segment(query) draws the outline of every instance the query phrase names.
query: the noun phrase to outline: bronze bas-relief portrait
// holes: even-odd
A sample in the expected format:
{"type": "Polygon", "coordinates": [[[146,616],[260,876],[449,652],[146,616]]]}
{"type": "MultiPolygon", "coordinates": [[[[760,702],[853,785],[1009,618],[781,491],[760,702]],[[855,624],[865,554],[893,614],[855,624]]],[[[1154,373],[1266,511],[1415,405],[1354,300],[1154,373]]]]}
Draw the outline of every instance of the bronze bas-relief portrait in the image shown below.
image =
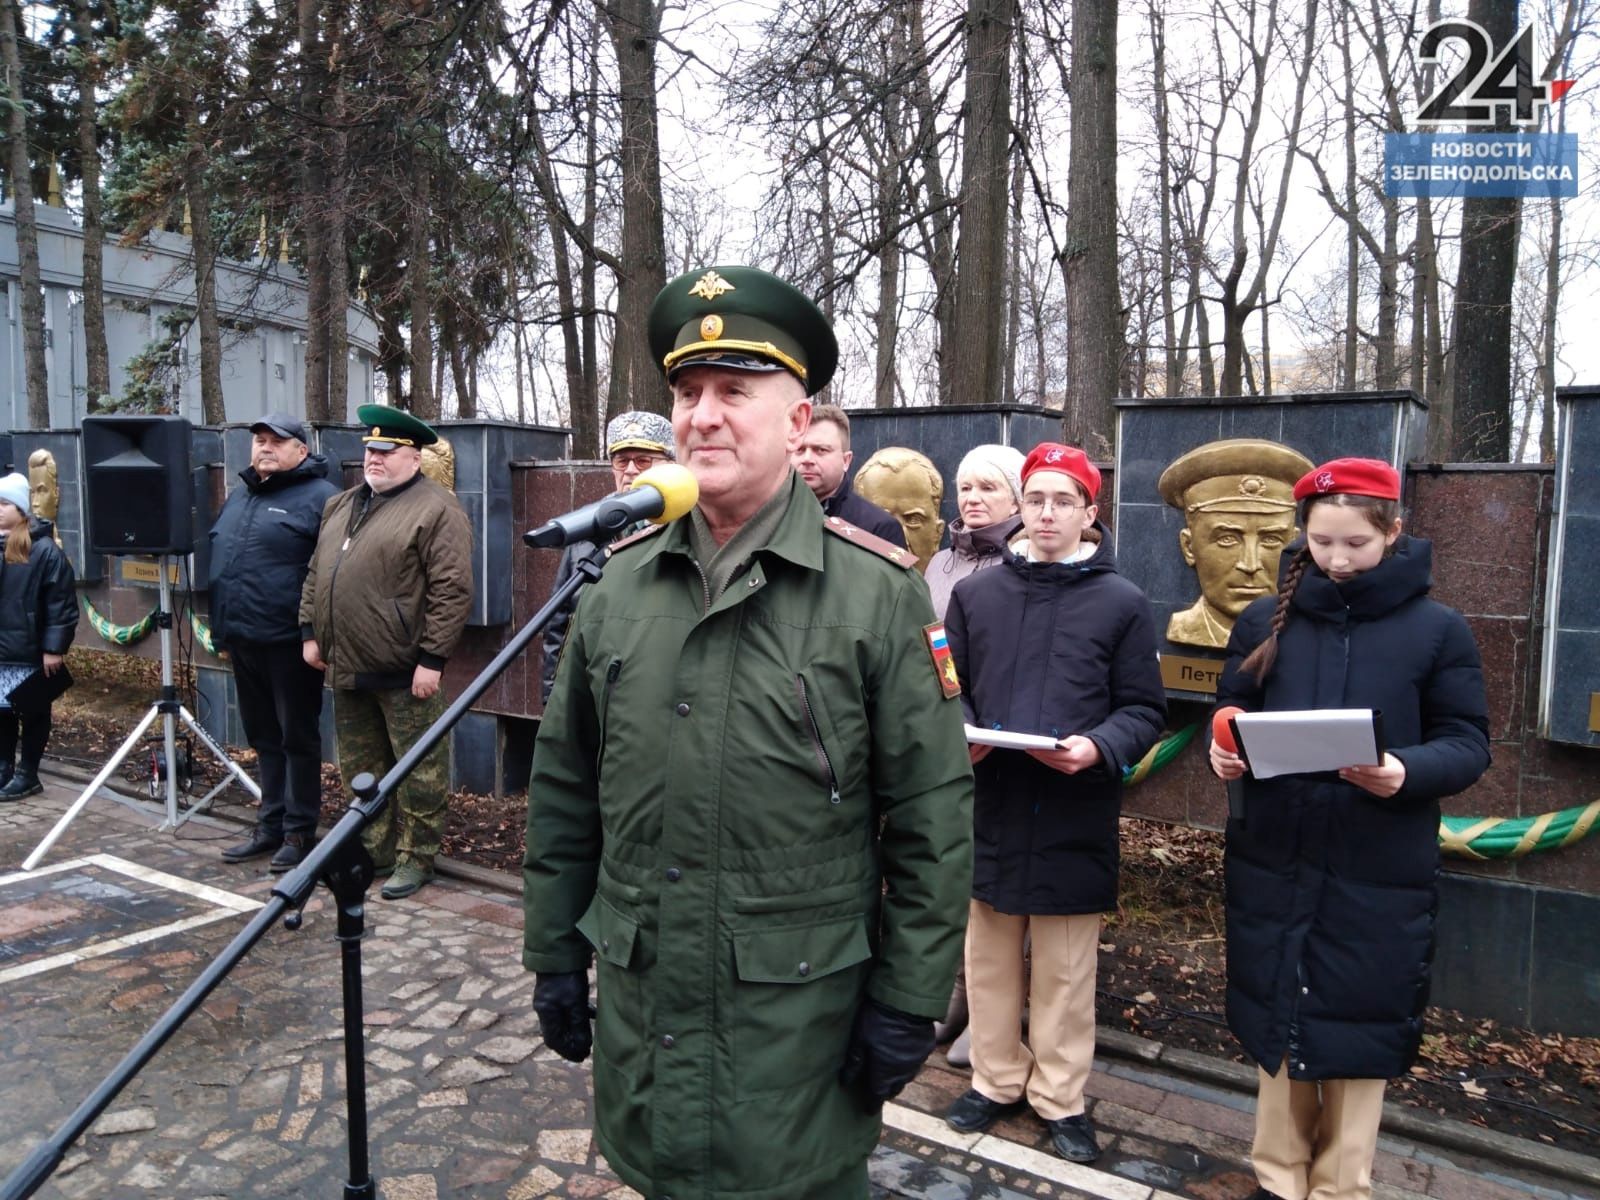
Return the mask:
{"type": "Polygon", "coordinates": [[[920,452],[904,447],[885,447],[874,453],[858,471],[853,481],[856,493],[888,511],[898,520],[905,534],[908,549],[924,566],[938,550],[946,525],[939,515],[944,489],[942,478],[933,462],[920,452]]]}
{"type": "Polygon", "coordinates": [[[1195,569],[1202,595],[1191,606],[1172,615],[1165,635],[1171,643],[1217,649],[1225,648],[1235,620],[1253,600],[1275,593],[1280,554],[1296,534],[1293,484],[1314,466],[1305,456],[1287,446],[1261,439],[1225,439],[1198,446],[1172,462],[1157,481],[1163,500],[1183,514],[1186,526],[1178,537],[1184,561],[1195,569]]]}

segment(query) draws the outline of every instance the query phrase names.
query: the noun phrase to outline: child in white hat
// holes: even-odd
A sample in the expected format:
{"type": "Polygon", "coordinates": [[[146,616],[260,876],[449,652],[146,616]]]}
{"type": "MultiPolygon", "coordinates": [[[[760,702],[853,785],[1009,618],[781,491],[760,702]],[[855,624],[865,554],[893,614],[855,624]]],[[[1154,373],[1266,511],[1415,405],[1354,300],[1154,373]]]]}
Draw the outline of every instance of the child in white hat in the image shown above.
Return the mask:
{"type": "Polygon", "coordinates": [[[12,473],[0,478],[0,536],[5,540],[0,565],[0,802],[14,801],[43,790],[37,772],[51,729],[51,703],[66,677],[64,659],[77,627],[77,607],[74,570],[54,540],[51,522],[32,518],[29,481],[22,474],[12,473]]]}

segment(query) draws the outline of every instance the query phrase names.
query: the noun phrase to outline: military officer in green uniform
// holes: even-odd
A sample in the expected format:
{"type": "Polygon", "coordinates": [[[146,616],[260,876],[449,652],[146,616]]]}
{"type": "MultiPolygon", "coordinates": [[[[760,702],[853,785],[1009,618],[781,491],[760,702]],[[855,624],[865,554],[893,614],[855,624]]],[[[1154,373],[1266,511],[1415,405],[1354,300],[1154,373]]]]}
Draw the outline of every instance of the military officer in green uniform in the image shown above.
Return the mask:
{"type": "Polygon", "coordinates": [[[604,577],[581,597],[535,747],[524,867],[525,967],[537,973],[534,1002],[545,1041],[564,1058],[583,1060],[593,1044],[596,1135],[605,1156],[625,1181],[649,1197],[706,1200],[866,1197],[866,1162],[880,1135],[880,1105],[914,1076],[933,1045],[932,1021],[943,1014],[960,950],[971,867],[971,779],[955,682],[943,672],[944,638],[910,554],[826,516],[787,458],[838,358],[830,324],[799,290],[759,269],[716,266],[671,281],[653,304],[648,336],[670,384],[676,457],[697,476],[700,501],[688,516],[614,546],[604,577]],[[591,1034],[587,967],[597,955],[598,1009],[591,1034]]]}
{"type": "MultiPolygon", "coordinates": [[[[362,483],[328,499],[301,596],[300,617],[305,662],[325,671],[334,695],[334,719],[340,769],[347,790],[354,775],[367,770],[381,777],[445,710],[440,677],[470,615],[471,595],[471,526],[454,493],[421,474],[422,448],[439,440],[430,425],[407,413],[383,405],[362,405],[357,415],[365,427],[362,483]]],[[[385,899],[404,899],[432,880],[445,823],[448,788],[448,750],[443,745],[425,758],[362,837],[380,873],[392,875],[380,892],[385,899]]]]}

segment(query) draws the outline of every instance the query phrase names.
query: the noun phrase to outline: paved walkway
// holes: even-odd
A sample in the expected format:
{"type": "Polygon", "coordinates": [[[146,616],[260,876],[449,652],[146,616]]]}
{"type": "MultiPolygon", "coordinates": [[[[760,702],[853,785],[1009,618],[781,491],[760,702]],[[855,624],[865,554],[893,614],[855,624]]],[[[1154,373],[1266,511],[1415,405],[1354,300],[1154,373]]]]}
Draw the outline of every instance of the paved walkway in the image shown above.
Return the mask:
{"type": "MultiPolygon", "coordinates": [[[[0,1138],[2,1177],[89,1092],[270,894],[263,864],[224,865],[216,853],[239,829],[202,816],[175,832],[159,832],[157,809],[132,810],[104,796],[94,798],[35,872],[17,870],[76,793],[77,785],[55,780],[41,797],[0,806],[0,1138]]],[[[529,1006],[532,980],[519,963],[520,915],[514,896],[444,879],[407,901],[371,903],[365,952],[372,1166],[387,1200],[447,1197],[633,1197],[598,1156],[589,1132],[590,1073],[541,1047],[529,1006]]],[[[39,1194],[66,1197],[288,1197],[337,1195],[345,1177],[344,1076],[332,908],[318,895],[300,932],[271,931],[112,1106],[39,1194]]],[[[968,1084],[965,1073],[931,1065],[887,1112],[885,1137],[871,1165],[875,1196],[941,1199],[1093,1196],[1116,1200],[1242,1200],[1255,1186],[1246,1161],[1251,1124],[1249,1097],[1166,1073],[1159,1065],[1110,1059],[1097,1063],[1089,1088],[1106,1153],[1093,1170],[1051,1155],[1041,1123],[1025,1114],[979,1136],[956,1135],[937,1117],[968,1084]]],[[[1380,1200],[1553,1200],[1600,1195],[1600,1189],[1386,1136],[1376,1171],[1380,1200]]]]}

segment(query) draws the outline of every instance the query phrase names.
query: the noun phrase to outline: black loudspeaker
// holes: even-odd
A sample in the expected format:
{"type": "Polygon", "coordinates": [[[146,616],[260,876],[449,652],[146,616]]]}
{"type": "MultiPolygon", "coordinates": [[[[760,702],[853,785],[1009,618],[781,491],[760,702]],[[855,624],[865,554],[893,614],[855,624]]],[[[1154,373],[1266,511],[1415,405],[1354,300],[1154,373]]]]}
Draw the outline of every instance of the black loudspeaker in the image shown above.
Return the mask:
{"type": "Polygon", "coordinates": [[[190,468],[191,426],[189,420],[174,416],[87,416],[82,423],[82,442],[87,504],[87,533],[91,552],[113,554],[187,554],[194,545],[190,468]]]}

